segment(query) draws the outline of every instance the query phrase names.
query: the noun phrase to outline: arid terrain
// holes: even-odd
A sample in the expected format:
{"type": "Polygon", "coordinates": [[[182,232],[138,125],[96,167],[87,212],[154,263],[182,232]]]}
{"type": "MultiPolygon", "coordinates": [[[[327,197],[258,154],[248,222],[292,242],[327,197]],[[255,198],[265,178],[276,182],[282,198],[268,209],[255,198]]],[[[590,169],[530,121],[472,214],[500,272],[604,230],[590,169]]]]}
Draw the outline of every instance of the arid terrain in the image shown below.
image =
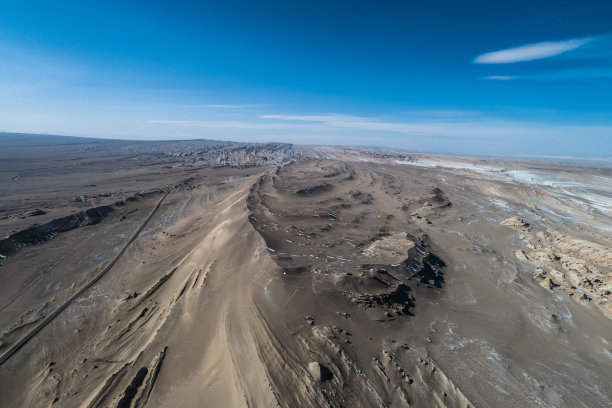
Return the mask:
{"type": "Polygon", "coordinates": [[[428,155],[371,148],[300,146],[280,143],[258,144],[209,141],[143,142],[0,133],[0,406],[5,407],[518,407],[612,407],[612,166],[428,155]]]}

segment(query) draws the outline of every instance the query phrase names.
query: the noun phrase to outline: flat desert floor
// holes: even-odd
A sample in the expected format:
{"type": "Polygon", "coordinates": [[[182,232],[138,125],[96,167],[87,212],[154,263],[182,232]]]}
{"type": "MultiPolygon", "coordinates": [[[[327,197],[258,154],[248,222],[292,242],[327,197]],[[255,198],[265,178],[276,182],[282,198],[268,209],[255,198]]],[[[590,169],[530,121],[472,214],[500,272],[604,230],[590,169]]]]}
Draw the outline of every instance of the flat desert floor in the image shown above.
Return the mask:
{"type": "Polygon", "coordinates": [[[210,141],[138,142],[6,134],[0,136],[0,372],[0,405],[4,407],[320,407],[612,407],[612,167],[553,162],[517,161],[427,155],[380,149],[235,143],[210,141]]]}

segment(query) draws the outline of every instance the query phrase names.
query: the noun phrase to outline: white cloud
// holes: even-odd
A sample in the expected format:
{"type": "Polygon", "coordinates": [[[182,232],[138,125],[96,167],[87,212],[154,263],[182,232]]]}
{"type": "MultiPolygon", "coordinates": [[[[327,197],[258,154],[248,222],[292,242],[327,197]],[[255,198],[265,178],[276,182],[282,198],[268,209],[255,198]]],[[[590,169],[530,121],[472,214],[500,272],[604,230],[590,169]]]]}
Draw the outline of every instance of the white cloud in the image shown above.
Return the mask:
{"type": "Polygon", "coordinates": [[[550,139],[559,139],[589,136],[595,138],[600,138],[612,134],[612,126],[573,125],[557,125],[534,122],[501,120],[493,117],[485,117],[464,121],[450,120],[440,121],[439,119],[425,118],[421,121],[390,121],[369,117],[335,114],[307,115],[277,115],[265,115],[246,121],[202,121],[180,120],[151,120],[147,123],[156,124],[218,130],[246,130],[276,132],[280,135],[304,133],[304,140],[322,135],[334,135],[334,139],[350,134],[357,136],[376,135],[376,139],[369,141],[375,144],[379,137],[396,135],[423,138],[456,138],[468,140],[508,140],[524,137],[536,137],[550,139]]]}
{"type": "Polygon", "coordinates": [[[373,120],[375,119],[357,116],[349,115],[338,114],[328,113],[330,114],[316,115],[261,115],[260,118],[265,119],[273,119],[287,121],[295,121],[318,122],[323,122],[327,123],[334,122],[345,122],[356,121],[373,120]]]}
{"type": "Polygon", "coordinates": [[[194,108],[209,108],[228,109],[241,109],[245,107],[245,105],[234,105],[214,104],[206,104],[204,105],[190,105],[187,107],[194,108]]]}
{"type": "Polygon", "coordinates": [[[266,105],[260,104],[203,104],[201,105],[188,105],[185,107],[192,108],[200,108],[221,109],[241,109],[253,107],[261,107],[266,105]]]}
{"type": "Polygon", "coordinates": [[[584,68],[585,69],[561,70],[542,73],[530,74],[516,76],[495,75],[482,77],[482,79],[489,80],[507,81],[512,80],[539,80],[543,81],[548,80],[553,81],[557,80],[590,79],[612,78],[612,69],[584,68]]]}
{"type": "Polygon", "coordinates": [[[483,77],[483,79],[490,80],[506,81],[515,79],[519,78],[517,76],[513,76],[497,75],[493,75],[489,76],[483,77]]]}
{"type": "Polygon", "coordinates": [[[254,122],[236,121],[214,121],[178,120],[149,120],[148,123],[153,124],[171,125],[175,126],[200,128],[219,129],[261,129],[265,130],[278,129],[293,129],[295,126],[289,124],[277,123],[254,122]]]}
{"type": "Polygon", "coordinates": [[[467,110],[439,109],[426,109],[422,110],[417,110],[405,111],[404,114],[410,117],[417,118],[447,119],[452,118],[464,118],[477,116],[481,116],[481,112],[467,110]]]}
{"type": "Polygon", "coordinates": [[[524,45],[512,48],[486,53],[479,56],[473,61],[477,64],[497,64],[512,63],[528,61],[553,57],[576,49],[590,42],[593,38],[579,38],[560,41],[550,41],[524,45]]]}

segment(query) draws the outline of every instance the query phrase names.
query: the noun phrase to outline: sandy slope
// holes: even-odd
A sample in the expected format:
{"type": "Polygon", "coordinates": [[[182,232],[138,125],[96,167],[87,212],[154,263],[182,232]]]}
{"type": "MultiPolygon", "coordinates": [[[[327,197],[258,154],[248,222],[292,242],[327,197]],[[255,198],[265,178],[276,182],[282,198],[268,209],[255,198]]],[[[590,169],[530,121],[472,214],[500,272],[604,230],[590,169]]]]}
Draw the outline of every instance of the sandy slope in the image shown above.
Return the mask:
{"type": "MultiPolygon", "coordinates": [[[[193,165],[194,147],[174,146],[173,155],[159,156],[160,148],[129,150],[137,159],[126,166],[128,174],[147,164],[140,186],[131,188],[120,169],[105,181],[97,175],[107,167],[119,169],[124,158],[113,161],[107,155],[84,169],[100,188],[117,194],[82,207],[54,198],[54,192],[75,189],[62,178],[31,193],[34,204],[20,208],[16,197],[28,197],[27,183],[8,188],[2,202],[7,214],[24,214],[42,206],[46,213],[38,225],[74,211],[134,196],[108,213],[100,222],[61,232],[45,242],[16,248],[0,268],[2,356],[75,294],[77,298],[0,366],[0,405],[41,407],[296,406],[448,406],[452,407],[605,406],[611,404],[611,322],[605,315],[607,296],[598,282],[571,287],[572,276],[590,277],[595,267],[602,280],[610,277],[607,253],[611,243],[589,224],[563,223],[566,190],[557,201],[552,190],[473,171],[397,164],[406,155],[339,148],[301,148],[295,153],[299,160],[279,166],[230,168],[193,165]],[[82,294],[77,293],[106,268],[108,272],[82,294]],[[541,284],[550,274],[558,286],[541,284]],[[534,252],[551,255],[548,261],[539,260],[534,252]],[[562,279],[552,271],[565,271],[562,279]]],[[[37,224],[35,216],[5,217],[0,227],[8,233],[37,224]]],[[[28,179],[29,170],[4,169],[1,177],[28,179]]],[[[243,164],[261,154],[240,146],[238,156],[243,164]]],[[[206,157],[227,157],[228,145],[206,150],[206,157]]],[[[285,161],[286,146],[257,148],[256,152],[276,151],[285,161]]]]}
{"type": "MultiPolygon", "coordinates": [[[[265,269],[265,261],[252,257],[262,241],[248,223],[245,198],[252,180],[245,179],[235,183],[170,194],[156,219],[156,225],[139,238],[118,263],[96,286],[94,290],[81,298],[45,329],[3,368],[3,372],[19,366],[19,375],[3,380],[4,393],[19,383],[21,389],[38,388],[49,396],[38,400],[37,393],[27,393],[15,405],[46,405],[58,395],[64,406],[77,406],[92,401],[116,404],[127,380],[131,379],[141,367],[149,367],[149,374],[145,381],[151,380],[155,360],[165,347],[173,351],[164,358],[164,369],[156,379],[155,393],[150,396],[151,404],[174,405],[229,402],[228,397],[239,403],[245,387],[265,389],[265,371],[260,365],[246,326],[255,311],[250,294],[255,271],[265,269]],[[106,378],[126,377],[115,386],[106,386],[106,378]],[[206,388],[199,382],[203,377],[208,379],[206,388]],[[126,300],[134,291],[140,295],[126,300]],[[57,372],[70,373],[68,379],[57,372]],[[240,361],[239,367],[234,367],[233,361],[240,361]],[[48,342],[42,350],[38,346],[48,342]],[[245,378],[245,371],[253,374],[245,378]]],[[[271,395],[253,396],[253,401],[268,405],[271,395]]]]}

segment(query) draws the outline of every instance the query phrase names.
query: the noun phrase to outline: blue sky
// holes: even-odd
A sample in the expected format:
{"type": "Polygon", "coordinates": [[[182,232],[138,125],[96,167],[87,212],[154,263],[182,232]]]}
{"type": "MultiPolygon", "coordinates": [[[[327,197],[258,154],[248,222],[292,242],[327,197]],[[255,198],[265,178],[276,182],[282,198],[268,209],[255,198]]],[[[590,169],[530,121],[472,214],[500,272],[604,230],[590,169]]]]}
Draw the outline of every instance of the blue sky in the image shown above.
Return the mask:
{"type": "Polygon", "coordinates": [[[172,139],[205,138],[244,141],[281,141],[314,144],[351,144],[388,146],[420,151],[466,154],[612,157],[612,2],[606,1],[330,1],[230,1],[218,2],[104,1],[0,1],[0,131],[64,134],[79,136],[142,139],[172,139]]]}

